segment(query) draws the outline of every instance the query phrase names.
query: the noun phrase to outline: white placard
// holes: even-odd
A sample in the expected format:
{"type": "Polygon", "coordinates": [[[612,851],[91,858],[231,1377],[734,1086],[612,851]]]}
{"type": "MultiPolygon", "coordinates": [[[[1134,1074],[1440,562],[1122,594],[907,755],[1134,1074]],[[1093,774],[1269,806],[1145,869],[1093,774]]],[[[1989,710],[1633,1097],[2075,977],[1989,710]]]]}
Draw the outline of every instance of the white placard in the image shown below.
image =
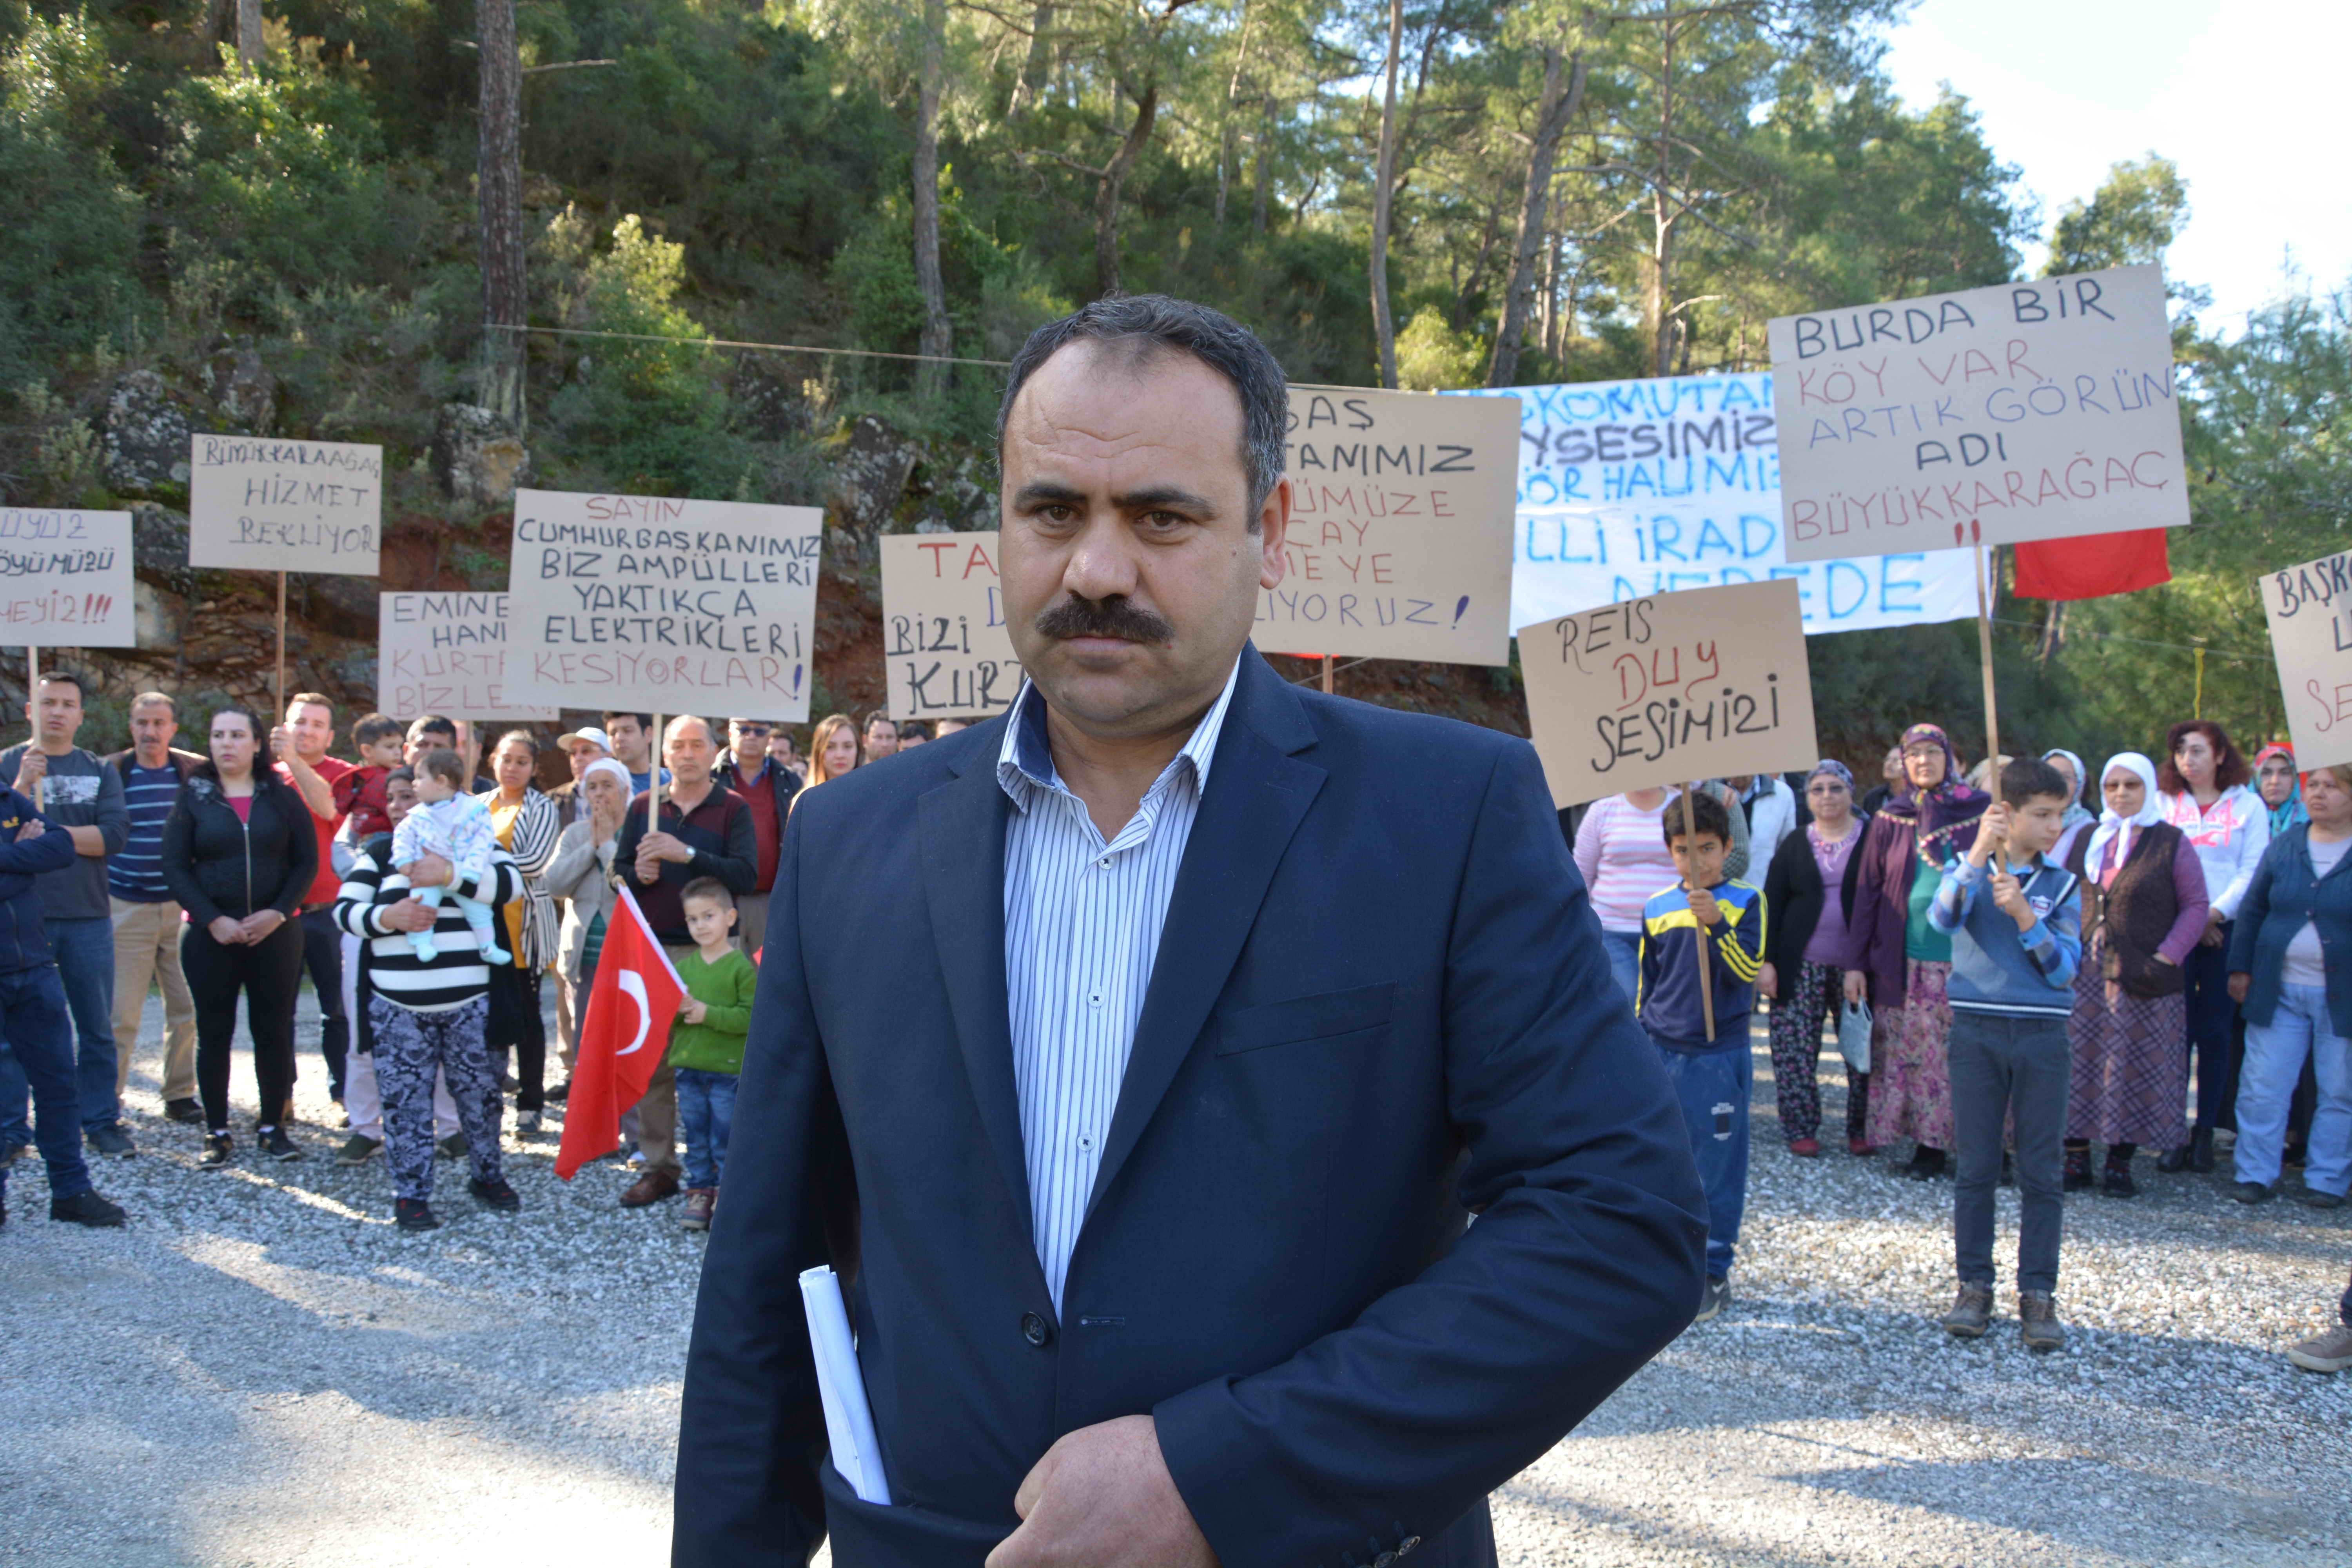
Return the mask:
{"type": "Polygon", "coordinates": [[[1962,619],[1975,613],[1973,581],[1966,559],[1916,551],[1873,557],[1790,563],[1783,541],[1778,433],[1769,373],[1719,374],[1516,387],[1461,395],[1517,398],[1520,406],[1517,492],[1512,579],[1511,624],[1522,626],[1644,595],[1784,577],[1797,582],[1808,634],[1962,619]]]}
{"type": "Polygon", "coordinates": [[[887,535],[880,541],[888,711],[894,719],[984,718],[1006,710],[1020,689],[1022,669],[1006,628],[996,556],[1002,537],[993,531],[941,534],[887,535]]]}
{"type": "Polygon", "coordinates": [[[1286,467],[1295,505],[1283,551],[1287,568],[1282,584],[1260,594],[1254,637],[1268,651],[1507,665],[1512,509],[1517,479],[1517,420],[1511,409],[1482,401],[1363,389],[1314,389],[1290,388],[1286,467]]]}
{"type": "Polygon", "coordinates": [[[128,511],[68,509],[0,508],[0,642],[12,647],[130,647],[137,645],[132,556],[132,517],[128,511]]]}
{"type": "Polygon", "coordinates": [[[508,689],[506,665],[511,655],[509,616],[510,596],[505,593],[406,592],[380,594],[378,707],[383,713],[404,722],[428,713],[486,721],[552,721],[560,716],[557,707],[517,701],[508,689]]]}
{"type": "Polygon", "coordinates": [[[2260,582],[2298,767],[2306,770],[2352,762],[2352,552],[2342,552],[2264,575],[2260,582]]]}
{"type": "Polygon", "coordinates": [[[2139,265],[1776,319],[1769,322],[1789,558],[1793,561],[2032,541],[2189,523],[2164,284],[2158,266],[2139,265]]]}
{"type": "Polygon", "coordinates": [[[1814,713],[1797,584],[1786,579],[1644,597],[1521,627],[1517,634],[1532,737],[1556,805],[1562,807],[1626,791],[1734,774],[1776,772],[1811,765],[1817,758],[1814,713]]]}
{"type": "Polygon", "coordinates": [[[509,697],[532,703],[800,722],[808,717],[813,629],[824,513],[815,508],[682,499],[518,489],[510,568],[509,697]]]}
{"type": "Polygon", "coordinates": [[[383,450],[381,446],[198,433],[193,436],[190,474],[190,564],[194,567],[362,575],[378,574],[381,526],[383,450]]]}

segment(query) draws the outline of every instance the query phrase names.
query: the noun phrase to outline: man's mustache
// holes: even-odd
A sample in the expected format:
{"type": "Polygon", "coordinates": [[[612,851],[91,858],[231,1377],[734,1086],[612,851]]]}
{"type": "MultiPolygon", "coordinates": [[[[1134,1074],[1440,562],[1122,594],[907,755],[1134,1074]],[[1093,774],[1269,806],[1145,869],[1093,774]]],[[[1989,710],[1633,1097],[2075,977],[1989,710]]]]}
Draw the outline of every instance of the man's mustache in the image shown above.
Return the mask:
{"type": "Polygon", "coordinates": [[[1124,595],[1112,595],[1097,602],[1072,595],[1042,611],[1032,623],[1038,635],[1059,641],[1080,637],[1106,637],[1146,644],[1162,644],[1173,641],[1173,626],[1155,613],[1135,605],[1124,595]]]}

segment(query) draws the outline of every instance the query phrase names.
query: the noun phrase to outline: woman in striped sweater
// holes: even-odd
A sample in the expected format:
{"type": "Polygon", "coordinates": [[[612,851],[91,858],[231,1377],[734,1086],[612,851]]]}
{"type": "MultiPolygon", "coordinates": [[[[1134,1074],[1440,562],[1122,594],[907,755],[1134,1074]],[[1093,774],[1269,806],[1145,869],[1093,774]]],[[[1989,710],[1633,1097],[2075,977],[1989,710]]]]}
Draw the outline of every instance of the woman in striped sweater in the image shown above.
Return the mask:
{"type": "Polygon", "coordinates": [[[492,972],[488,1041],[502,1074],[509,1048],[515,1052],[517,1133],[525,1138],[540,1131],[545,1099],[546,1041],[541,1004],[542,974],[557,953],[558,916],[542,878],[556,850],[561,832],[560,814],[553,801],[532,784],[539,748],[528,731],[511,730],[499,738],[490,758],[497,788],[484,795],[498,844],[512,856],[522,879],[523,898],[503,910],[500,922],[512,960],[492,972]]]}
{"type": "Polygon", "coordinates": [[[383,1110],[384,1142],[395,1185],[395,1222],[404,1230],[424,1230],[438,1225],[428,1205],[433,1182],[433,1093],[436,1069],[444,1076],[470,1146],[470,1194],[486,1207],[509,1213],[520,1207],[519,1197],[501,1174],[499,1081],[486,1043],[490,973],[455,898],[445,899],[437,910],[412,897],[412,887],[443,885],[453,894],[499,909],[522,896],[523,881],[510,855],[498,849],[479,881],[452,881],[452,868],[437,857],[426,856],[404,875],[362,850],[354,858],[333,906],[336,923],[368,945],[368,1018],[383,1110]],[[437,934],[438,951],[430,960],[418,957],[407,935],[430,928],[437,934]]]}

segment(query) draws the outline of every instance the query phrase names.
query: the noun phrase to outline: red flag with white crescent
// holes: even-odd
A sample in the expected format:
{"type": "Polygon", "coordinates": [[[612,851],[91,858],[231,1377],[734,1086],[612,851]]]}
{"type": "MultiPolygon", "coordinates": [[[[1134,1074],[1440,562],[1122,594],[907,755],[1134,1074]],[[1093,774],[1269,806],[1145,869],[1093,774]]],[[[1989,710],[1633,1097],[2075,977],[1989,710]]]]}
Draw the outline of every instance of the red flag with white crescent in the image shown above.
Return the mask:
{"type": "Polygon", "coordinates": [[[667,1051],[673,1018],[687,994],[671,962],[647,923],[629,889],[622,887],[605,932],[584,1015],[579,1024],[577,1054],[564,1110],[563,1130],[555,1169],[568,1182],[580,1166],[617,1148],[619,1117],[641,1099],[667,1051]]]}

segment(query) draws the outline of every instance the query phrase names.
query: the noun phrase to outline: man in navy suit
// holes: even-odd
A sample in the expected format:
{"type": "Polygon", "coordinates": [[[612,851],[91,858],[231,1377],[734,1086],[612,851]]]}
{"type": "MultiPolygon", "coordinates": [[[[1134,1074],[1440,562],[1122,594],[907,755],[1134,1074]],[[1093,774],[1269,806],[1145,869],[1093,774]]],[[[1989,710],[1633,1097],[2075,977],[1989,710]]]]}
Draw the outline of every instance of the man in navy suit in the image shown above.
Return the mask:
{"type": "Polygon", "coordinates": [[[1486,1494],[1545,1452],[1691,1321],[1700,1301],[1706,1210],[1671,1091],[1614,983],[1530,748],[1485,730],[1332,699],[1285,683],[1248,644],[1259,592],[1284,578],[1286,395],[1279,365],[1248,331],[1205,308],[1149,296],[1100,301],[1035,333],[1014,363],[1001,418],[1003,607],[1029,681],[1009,714],[803,794],[790,822],[686,1378],[673,1551],[679,1566],[803,1563],[827,1533],[838,1565],[1087,1565],[1493,1563],[1486,1494]],[[832,1466],[795,1276],[828,1262],[843,1276],[891,1505],[860,1500],[832,1466]]]}

